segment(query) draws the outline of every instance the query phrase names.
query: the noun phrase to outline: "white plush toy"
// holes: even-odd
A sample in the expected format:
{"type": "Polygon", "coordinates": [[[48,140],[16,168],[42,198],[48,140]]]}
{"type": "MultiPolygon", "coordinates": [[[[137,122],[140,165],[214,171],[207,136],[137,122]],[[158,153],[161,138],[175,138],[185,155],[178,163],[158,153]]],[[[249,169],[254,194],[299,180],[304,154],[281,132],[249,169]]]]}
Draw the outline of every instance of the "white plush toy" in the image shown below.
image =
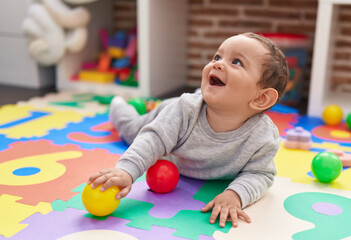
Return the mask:
{"type": "Polygon", "coordinates": [[[83,4],[93,2],[98,0],[65,0],[63,2],[60,0],[41,0],[41,2],[36,2],[31,5],[28,10],[28,17],[22,22],[22,28],[29,41],[29,50],[30,54],[39,64],[47,66],[56,64],[60,61],[67,51],[72,52],[78,52],[82,50],[86,43],[87,39],[87,25],[90,20],[90,13],[85,7],[76,7],[72,9],[65,4],[64,2],[70,4],[83,4]]]}

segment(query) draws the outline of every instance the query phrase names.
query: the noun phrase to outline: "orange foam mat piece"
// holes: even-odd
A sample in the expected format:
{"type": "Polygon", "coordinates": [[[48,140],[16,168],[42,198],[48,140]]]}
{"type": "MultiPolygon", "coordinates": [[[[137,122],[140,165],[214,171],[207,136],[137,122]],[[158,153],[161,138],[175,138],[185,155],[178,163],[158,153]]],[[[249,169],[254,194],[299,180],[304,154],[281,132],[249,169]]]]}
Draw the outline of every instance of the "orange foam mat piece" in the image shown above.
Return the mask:
{"type": "Polygon", "coordinates": [[[120,159],[120,155],[110,153],[106,150],[102,149],[85,150],[73,145],[68,144],[63,146],[52,144],[51,141],[43,140],[37,141],[17,142],[10,145],[10,148],[0,152],[0,192],[23,197],[20,202],[25,204],[34,205],[40,202],[52,202],[58,199],[65,201],[70,199],[78,193],[70,192],[78,186],[86,182],[91,175],[104,169],[115,167],[116,162],[120,159]],[[16,171],[25,170],[28,168],[36,169],[35,174],[19,175],[15,175],[16,171]]]}

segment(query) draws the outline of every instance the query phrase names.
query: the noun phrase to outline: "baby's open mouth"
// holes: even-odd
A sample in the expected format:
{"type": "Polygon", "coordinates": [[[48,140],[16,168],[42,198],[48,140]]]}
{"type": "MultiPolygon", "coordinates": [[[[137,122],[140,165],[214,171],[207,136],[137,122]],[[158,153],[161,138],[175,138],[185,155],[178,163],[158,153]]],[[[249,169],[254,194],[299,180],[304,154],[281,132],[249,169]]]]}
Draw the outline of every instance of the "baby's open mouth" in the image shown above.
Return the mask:
{"type": "Polygon", "coordinates": [[[218,77],[214,76],[210,76],[210,85],[215,86],[225,86],[225,85],[218,77]]]}

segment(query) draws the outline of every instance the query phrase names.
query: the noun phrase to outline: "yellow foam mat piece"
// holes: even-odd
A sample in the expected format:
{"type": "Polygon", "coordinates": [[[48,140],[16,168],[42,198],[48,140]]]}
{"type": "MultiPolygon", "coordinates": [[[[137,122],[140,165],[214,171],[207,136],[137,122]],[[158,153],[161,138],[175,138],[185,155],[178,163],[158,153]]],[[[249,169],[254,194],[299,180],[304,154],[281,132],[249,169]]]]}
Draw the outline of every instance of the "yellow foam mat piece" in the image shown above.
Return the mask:
{"type": "Polygon", "coordinates": [[[36,206],[32,206],[15,202],[23,198],[11,195],[3,194],[0,197],[0,234],[8,238],[25,228],[29,224],[20,224],[20,222],[37,212],[42,214],[46,214],[52,211],[51,204],[43,202],[38,203],[36,206]]]}
{"type": "Polygon", "coordinates": [[[49,113],[48,115],[6,128],[0,128],[0,133],[5,135],[10,138],[18,139],[24,137],[24,138],[35,137],[41,137],[47,134],[49,130],[54,129],[61,129],[65,127],[68,123],[75,122],[80,122],[85,116],[74,111],[59,111],[54,109],[48,108],[38,109],[31,106],[26,106],[6,105],[0,108],[0,125],[10,123],[19,120],[27,118],[31,116],[31,111],[40,111],[49,113]]]}
{"type": "Polygon", "coordinates": [[[22,186],[38,184],[56,179],[63,175],[66,171],[66,167],[56,161],[68,160],[80,157],[84,154],[78,151],[63,151],[61,152],[51,153],[32,156],[17,159],[0,164],[0,185],[15,186],[22,186]],[[38,167],[42,170],[35,175],[25,176],[19,176],[12,174],[14,170],[27,166],[38,167]]]}
{"type": "MultiPolygon", "coordinates": [[[[312,182],[318,182],[318,180],[306,174],[311,171],[311,164],[313,159],[317,154],[317,152],[303,150],[287,149],[282,145],[275,158],[275,163],[277,170],[277,176],[290,178],[294,182],[308,184],[312,182]]],[[[351,191],[351,168],[347,168],[349,169],[344,170],[338,178],[331,183],[325,184],[331,188],[346,190],[351,191]]],[[[350,151],[349,147],[341,147],[337,145],[328,143],[324,143],[322,144],[313,144],[313,148],[324,148],[322,149],[335,148],[340,149],[346,151],[350,151]]]]}

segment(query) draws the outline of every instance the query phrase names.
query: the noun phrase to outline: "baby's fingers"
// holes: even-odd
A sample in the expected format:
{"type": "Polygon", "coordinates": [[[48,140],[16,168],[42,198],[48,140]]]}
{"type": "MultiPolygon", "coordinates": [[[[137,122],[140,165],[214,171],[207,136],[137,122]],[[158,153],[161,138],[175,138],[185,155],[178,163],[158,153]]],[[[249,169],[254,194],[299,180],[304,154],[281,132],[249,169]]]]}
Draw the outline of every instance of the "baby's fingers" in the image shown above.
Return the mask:
{"type": "Polygon", "coordinates": [[[229,211],[228,208],[222,208],[220,215],[219,226],[223,228],[225,227],[225,224],[227,220],[229,211]]]}
{"type": "Polygon", "coordinates": [[[230,212],[230,216],[232,221],[232,225],[234,228],[238,227],[238,214],[237,210],[233,209],[231,209],[230,212]]]}
{"type": "MultiPolygon", "coordinates": [[[[102,184],[105,184],[109,179],[109,178],[108,174],[103,174],[101,175],[100,175],[95,179],[91,185],[91,186],[93,189],[102,184]]],[[[106,190],[107,189],[106,187],[102,187],[101,190],[102,191],[106,190]]]]}
{"type": "Polygon", "coordinates": [[[221,210],[221,206],[218,205],[214,207],[212,211],[212,213],[210,219],[210,223],[213,224],[215,223],[218,216],[221,210]]]}
{"type": "Polygon", "coordinates": [[[237,211],[237,215],[243,219],[248,223],[251,223],[251,221],[250,217],[246,214],[247,213],[240,209],[238,210],[237,211]]]}
{"type": "Polygon", "coordinates": [[[87,180],[87,184],[91,184],[93,182],[95,182],[93,181],[105,173],[103,171],[99,171],[101,172],[96,173],[89,177],[88,182],[87,180]]]}
{"type": "Polygon", "coordinates": [[[214,200],[211,201],[207,204],[200,210],[203,212],[207,212],[214,207],[214,200]]]}
{"type": "Polygon", "coordinates": [[[116,199],[120,199],[123,198],[130,192],[131,188],[132,187],[126,187],[122,189],[121,188],[120,192],[117,193],[116,198],[116,199]]]}

